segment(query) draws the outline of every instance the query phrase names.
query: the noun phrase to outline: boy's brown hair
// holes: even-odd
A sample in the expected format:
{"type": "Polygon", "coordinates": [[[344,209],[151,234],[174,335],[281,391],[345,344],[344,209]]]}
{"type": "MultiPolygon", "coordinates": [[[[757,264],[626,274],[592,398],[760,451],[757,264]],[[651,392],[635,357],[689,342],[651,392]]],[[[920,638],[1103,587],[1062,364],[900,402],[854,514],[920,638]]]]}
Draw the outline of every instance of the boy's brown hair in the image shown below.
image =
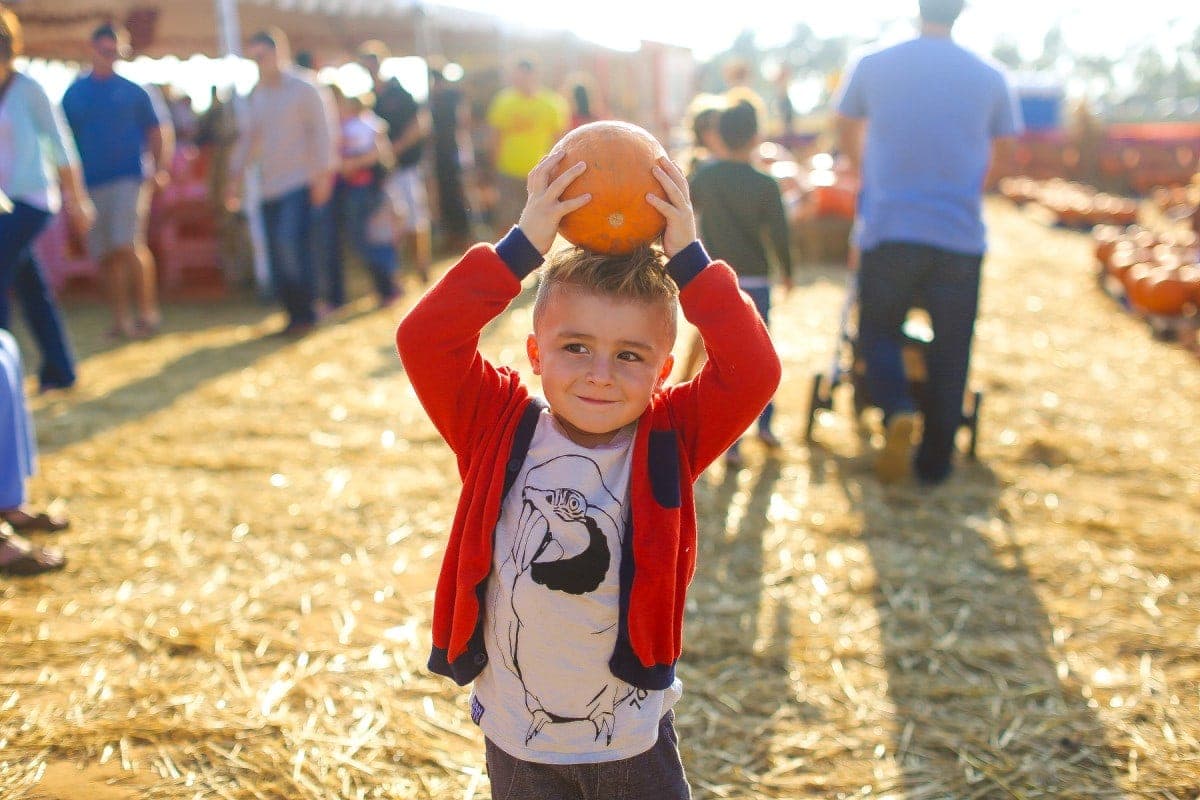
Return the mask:
{"type": "Polygon", "coordinates": [[[551,297],[560,289],[569,288],[607,297],[661,306],[673,342],[677,328],[678,287],[668,273],[661,252],[654,247],[646,246],[624,255],[599,254],[577,247],[564,248],[551,253],[542,269],[533,308],[533,320],[536,325],[551,297]]]}

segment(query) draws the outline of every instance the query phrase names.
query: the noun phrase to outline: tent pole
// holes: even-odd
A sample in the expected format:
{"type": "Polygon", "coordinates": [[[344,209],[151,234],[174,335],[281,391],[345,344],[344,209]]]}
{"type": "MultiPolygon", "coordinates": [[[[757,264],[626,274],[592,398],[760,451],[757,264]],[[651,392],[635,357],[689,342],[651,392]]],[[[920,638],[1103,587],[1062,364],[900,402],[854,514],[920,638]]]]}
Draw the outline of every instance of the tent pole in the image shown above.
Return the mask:
{"type": "MultiPolygon", "coordinates": [[[[243,180],[244,192],[243,208],[247,219],[253,259],[253,268],[256,288],[260,296],[267,296],[272,290],[267,256],[265,231],[262,219],[260,185],[257,173],[250,169],[243,180]]],[[[214,0],[218,29],[218,40],[222,57],[241,56],[241,36],[237,0],[214,0]]],[[[244,130],[247,111],[245,98],[239,96],[235,87],[231,96],[236,128],[241,136],[244,130]]]]}

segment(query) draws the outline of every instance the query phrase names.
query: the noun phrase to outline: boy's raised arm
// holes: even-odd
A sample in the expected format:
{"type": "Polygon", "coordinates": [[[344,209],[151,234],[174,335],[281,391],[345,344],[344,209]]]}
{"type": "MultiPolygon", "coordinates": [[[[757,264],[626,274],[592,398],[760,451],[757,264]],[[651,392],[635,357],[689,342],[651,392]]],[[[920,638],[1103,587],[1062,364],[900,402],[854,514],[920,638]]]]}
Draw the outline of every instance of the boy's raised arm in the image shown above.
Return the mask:
{"type": "Polygon", "coordinates": [[[478,351],[480,333],[485,325],[503,312],[520,290],[520,278],[510,270],[490,244],[480,244],[473,247],[417,302],[400,323],[396,334],[397,350],[413,389],[438,431],[456,454],[469,449],[471,432],[477,430],[476,421],[493,411],[492,402],[500,408],[517,385],[515,375],[489,364],[478,351]]]}
{"type": "Polygon", "coordinates": [[[581,162],[551,183],[548,174],[561,157],[561,152],[545,158],[529,175],[529,198],[518,225],[494,247],[485,243],[473,247],[419,300],[401,322],[396,334],[398,351],[414,390],[438,431],[457,454],[470,446],[469,438],[481,420],[495,419],[520,386],[514,371],[493,367],[477,350],[482,327],[503,312],[520,291],[521,280],[539,266],[554,240],[560,218],[591,199],[586,195],[567,201],[558,200],[563,190],[584,169],[581,162]]]}
{"type": "Polygon", "coordinates": [[[730,446],[757,417],[776,390],[781,374],[780,362],[763,321],[748,296],[739,290],[735,273],[725,263],[711,263],[698,239],[686,181],[678,166],[664,159],[655,171],[668,199],[649,195],[648,200],[668,219],[662,246],[670,258],[667,267],[680,289],[680,301],[685,317],[700,330],[709,358],[695,379],[669,388],[666,393],[694,473],[698,474],[730,446]]]}

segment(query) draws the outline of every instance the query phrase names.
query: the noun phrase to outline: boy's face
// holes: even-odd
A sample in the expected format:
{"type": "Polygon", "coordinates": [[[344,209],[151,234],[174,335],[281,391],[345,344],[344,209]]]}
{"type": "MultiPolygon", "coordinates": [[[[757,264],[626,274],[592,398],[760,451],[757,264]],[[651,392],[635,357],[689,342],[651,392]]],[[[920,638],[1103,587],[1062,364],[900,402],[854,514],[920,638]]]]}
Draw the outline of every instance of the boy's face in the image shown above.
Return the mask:
{"type": "Polygon", "coordinates": [[[608,442],[616,431],[639,418],[648,405],[652,393],[661,386],[673,367],[673,331],[666,313],[652,304],[603,296],[575,288],[560,286],[547,299],[534,331],[527,339],[527,350],[534,373],[541,376],[544,393],[551,409],[569,437],[578,444],[591,447],[608,442]]]}

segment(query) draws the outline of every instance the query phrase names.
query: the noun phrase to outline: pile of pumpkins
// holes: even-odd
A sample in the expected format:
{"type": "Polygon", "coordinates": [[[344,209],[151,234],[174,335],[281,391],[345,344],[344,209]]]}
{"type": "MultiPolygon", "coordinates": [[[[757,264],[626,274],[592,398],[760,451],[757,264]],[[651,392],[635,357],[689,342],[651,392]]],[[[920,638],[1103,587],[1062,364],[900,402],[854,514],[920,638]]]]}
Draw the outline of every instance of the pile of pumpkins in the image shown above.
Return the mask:
{"type": "Polygon", "coordinates": [[[758,158],[770,174],[778,181],[793,221],[824,219],[854,220],[857,197],[860,186],[859,181],[844,159],[839,160],[829,153],[816,153],[804,162],[798,162],[790,152],[774,142],[764,142],[758,149],[758,158]]]}
{"type": "Polygon", "coordinates": [[[1058,178],[1039,180],[1021,176],[1002,178],[997,185],[999,193],[1017,204],[1036,203],[1052,211],[1062,226],[1081,229],[1089,229],[1096,225],[1112,225],[1125,226],[1135,224],[1138,219],[1138,202],[1133,199],[1101,192],[1088,185],[1058,178]]]}
{"type": "Polygon", "coordinates": [[[1097,225],[1092,232],[1095,254],[1102,279],[1110,289],[1124,296],[1135,311],[1160,317],[1179,317],[1196,314],[1200,303],[1200,239],[1195,232],[1161,233],[1137,226],[1097,225]]]}
{"type": "Polygon", "coordinates": [[[1175,220],[1186,219],[1195,216],[1200,208],[1200,173],[1196,174],[1189,185],[1158,186],[1153,189],[1151,195],[1151,200],[1160,212],[1169,219],[1175,220]]]}

